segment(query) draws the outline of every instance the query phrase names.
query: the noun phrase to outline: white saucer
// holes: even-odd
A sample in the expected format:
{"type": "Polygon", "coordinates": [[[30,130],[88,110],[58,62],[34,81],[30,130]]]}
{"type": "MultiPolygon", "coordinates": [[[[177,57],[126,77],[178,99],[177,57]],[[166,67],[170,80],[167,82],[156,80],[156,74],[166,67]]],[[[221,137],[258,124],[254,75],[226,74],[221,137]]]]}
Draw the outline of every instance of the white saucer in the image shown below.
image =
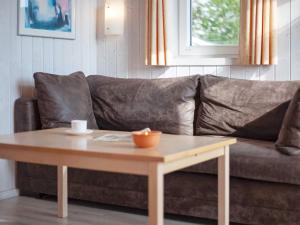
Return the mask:
{"type": "Polygon", "coordinates": [[[70,135],[79,136],[89,135],[89,134],[93,133],[93,130],[87,130],[84,132],[77,132],[70,129],[64,131],[66,132],[66,133],[70,135]]]}

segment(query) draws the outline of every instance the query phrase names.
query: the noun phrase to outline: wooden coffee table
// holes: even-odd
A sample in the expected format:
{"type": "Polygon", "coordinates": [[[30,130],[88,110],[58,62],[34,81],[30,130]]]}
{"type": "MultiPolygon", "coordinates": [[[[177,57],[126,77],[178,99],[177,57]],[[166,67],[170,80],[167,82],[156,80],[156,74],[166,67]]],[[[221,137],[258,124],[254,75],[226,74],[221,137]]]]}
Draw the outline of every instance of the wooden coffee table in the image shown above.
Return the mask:
{"type": "Polygon", "coordinates": [[[139,149],[134,146],[132,142],[103,142],[94,140],[94,138],[108,133],[126,133],[124,132],[102,131],[95,131],[92,135],[79,137],[66,135],[64,128],[21,133],[10,135],[0,137],[0,158],[22,162],[52,165],[57,166],[58,192],[58,216],[61,218],[67,217],[68,212],[67,173],[67,168],[69,167],[103,171],[141,175],[148,176],[148,195],[149,225],[164,225],[164,175],[211,159],[218,158],[218,217],[219,225],[229,225],[229,145],[236,143],[236,139],[232,138],[205,136],[188,136],[172,135],[162,134],[160,145],[153,149],[139,149]]]}

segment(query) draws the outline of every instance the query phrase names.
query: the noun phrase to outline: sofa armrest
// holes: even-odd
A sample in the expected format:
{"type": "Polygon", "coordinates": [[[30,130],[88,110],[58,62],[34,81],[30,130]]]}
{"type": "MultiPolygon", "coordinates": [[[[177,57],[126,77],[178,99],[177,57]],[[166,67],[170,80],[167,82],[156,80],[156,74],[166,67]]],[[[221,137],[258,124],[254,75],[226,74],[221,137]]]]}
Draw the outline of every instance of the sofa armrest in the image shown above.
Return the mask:
{"type": "Polygon", "coordinates": [[[14,116],[14,122],[15,132],[21,132],[37,130],[41,129],[41,125],[39,112],[38,110],[37,99],[33,98],[22,97],[18,99],[17,99],[15,103],[14,116]]]}

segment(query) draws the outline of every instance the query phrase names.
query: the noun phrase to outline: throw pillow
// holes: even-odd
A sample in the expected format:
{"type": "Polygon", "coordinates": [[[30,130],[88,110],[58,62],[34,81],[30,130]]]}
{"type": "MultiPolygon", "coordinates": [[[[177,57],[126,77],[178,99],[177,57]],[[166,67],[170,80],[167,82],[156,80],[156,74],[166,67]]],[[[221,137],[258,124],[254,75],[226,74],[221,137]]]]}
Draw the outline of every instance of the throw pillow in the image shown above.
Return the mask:
{"type": "Polygon", "coordinates": [[[71,120],[88,120],[88,129],[97,129],[97,126],[92,107],[92,102],[88,84],[85,75],[81,72],[77,72],[67,76],[63,76],[44,73],[35,73],[34,75],[35,85],[37,93],[38,105],[43,130],[44,129],[62,127],[70,127],[71,120]]]}
{"type": "Polygon", "coordinates": [[[288,110],[285,116],[283,124],[279,134],[279,137],[276,143],[276,148],[280,151],[286,154],[291,155],[295,155],[300,153],[300,88],[295,95],[292,101],[289,106],[288,110]]]}
{"type": "Polygon", "coordinates": [[[216,135],[231,136],[272,141],[276,141],[281,127],[282,122],[290,101],[293,97],[300,85],[300,81],[259,81],[232,79],[208,75],[200,78],[200,106],[197,113],[196,130],[196,135],[216,135]]]}
{"type": "Polygon", "coordinates": [[[158,130],[165,133],[178,134],[193,135],[193,128],[195,105],[195,98],[198,82],[198,76],[176,78],[154,79],[130,79],[114,78],[97,75],[87,77],[91,92],[95,115],[98,125],[100,129],[128,131],[139,130],[148,127],[154,130],[158,130]]]}

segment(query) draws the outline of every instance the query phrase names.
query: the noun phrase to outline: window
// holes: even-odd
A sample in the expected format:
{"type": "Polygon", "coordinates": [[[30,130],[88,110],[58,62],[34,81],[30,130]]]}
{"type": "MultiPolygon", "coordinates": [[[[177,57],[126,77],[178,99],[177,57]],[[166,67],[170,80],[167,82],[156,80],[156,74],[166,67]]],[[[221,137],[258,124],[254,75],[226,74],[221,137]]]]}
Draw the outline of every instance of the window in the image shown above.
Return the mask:
{"type": "Polygon", "coordinates": [[[237,58],[239,49],[240,14],[240,0],[180,0],[179,13],[179,55],[184,56],[199,56],[209,58],[237,58]]]}
{"type": "Polygon", "coordinates": [[[191,46],[216,46],[220,45],[231,46],[237,46],[239,43],[240,7],[239,0],[227,0],[223,1],[217,0],[191,0],[191,46]]]}

